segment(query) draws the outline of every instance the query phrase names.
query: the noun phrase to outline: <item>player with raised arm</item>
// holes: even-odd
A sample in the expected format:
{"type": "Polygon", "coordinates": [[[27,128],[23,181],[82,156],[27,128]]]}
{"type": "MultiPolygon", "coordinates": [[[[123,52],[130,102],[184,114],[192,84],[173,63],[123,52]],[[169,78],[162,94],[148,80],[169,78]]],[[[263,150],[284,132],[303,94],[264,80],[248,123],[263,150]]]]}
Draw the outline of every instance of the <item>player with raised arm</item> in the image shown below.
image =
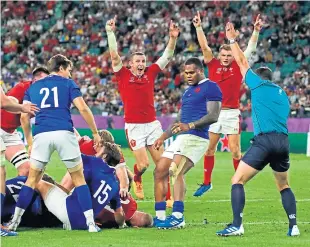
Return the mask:
{"type": "Polygon", "coordinates": [[[115,35],[116,15],[113,19],[108,21],[106,25],[106,29],[113,70],[118,80],[118,86],[124,106],[125,130],[129,145],[132,150],[136,160],[134,167],[135,194],[139,199],[143,199],[144,195],[142,183],[142,176],[150,164],[147,154],[147,150],[149,151],[155,164],[157,164],[163,151],[163,146],[156,150],[151,147],[162,133],[162,128],[160,122],[156,119],[156,115],[154,105],[154,85],[156,77],[166,66],[172,57],[175,49],[177,38],[180,32],[178,26],[172,21],[170,22],[169,31],[170,38],[167,46],[162,56],[153,64],[146,68],[146,57],[144,53],[138,52],[131,54],[129,64],[131,69],[128,69],[124,66],[118,53],[117,44],[115,35]]]}
{"type": "Polygon", "coordinates": [[[287,215],[289,222],[288,236],[298,236],[300,233],[296,221],[296,202],[295,197],[288,183],[288,170],[290,166],[289,153],[289,144],[287,122],[290,112],[290,107],[289,100],[284,90],[279,86],[272,82],[272,71],[267,67],[261,67],[256,70],[256,73],[251,69],[245,56],[239,46],[236,40],[239,32],[235,30],[232,23],[227,23],[226,28],[226,36],[229,41],[232,53],[239,67],[246,83],[251,91],[253,118],[254,136],[252,144],[243,157],[237,170],[232,179],[231,199],[233,215],[233,223],[229,225],[223,230],[215,234],[222,236],[229,236],[244,235],[244,229],[242,223],[243,211],[245,204],[245,196],[244,185],[269,164],[273,171],[278,189],[281,195],[282,203],[287,215]]]}
{"type": "MultiPolygon", "coordinates": [[[[100,150],[97,154],[98,157],[83,155],[82,153],[83,167],[83,172],[91,194],[91,199],[95,219],[110,202],[112,204],[115,211],[116,222],[121,226],[123,226],[125,221],[124,214],[120,204],[119,189],[119,185],[115,175],[115,167],[119,162],[121,157],[118,146],[115,144],[101,142],[100,150]]],[[[83,211],[78,202],[77,187],[70,196],[62,189],[55,185],[42,181],[40,181],[36,188],[37,188],[41,195],[47,208],[63,223],[64,229],[71,230],[84,230],[88,228],[83,213],[83,211]]]]}
{"type": "MultiPolygon", "coordinates": [[[[238,66],[232,55],[232,52],[230,46],[225,44],[220,47],[218,58],[215,58],[211,49],[208,45],[207,39],[201,26],[201,21],[199,11],[193,19],[193,23],[196,29],[197,36],[203,55],[205,64],[207,65],[210,79],[218,84],[223,94],[222,109],[218,121],[210,126],[209,131],[210,145],[204,157],[204,181],[194,194],[194,196],[200,196],[212,189],[211,177],[215,162],[215,154],[218,142],[222,134],[228,135],[228,142],[229,148],[232,154],[234,169],[236,170],[241,159],[240,134],[240,112],[239,108],[240,94],[240,89],[242,81],[242,75],[238,66]]],[[[260,15],[258,15],[254,24],[254,30],[245,52],[246,57],[250,57],[251,55],[256,49],[259,33],[263,25],[260,15]]]]}
{"type": "Polygon", "coordinates": [[[208,131],[210,124],[215,123],[219,117],[221,106],[222,94],[218,85],[214,82],[205,77],[203,65],[199,59],[194,57],[188,59],[185,63],[185,67],[184,74],[189,86],[182,96],[182,100],[180,116],[180,122],[169,127],[154,144],[154,148],[157,149],[162,145],[165,140],[175,134],[179,134],[176,139],[165,151],[162,156],[159,163],[156,167],[154,172],[155,196],[155,205],[156,217],[153,224],[158,228],[181,228],[185,226],[185,222],[183,214],[184,210],[185,186],[185,175],[201,158],[208,147],[209,141],[208,131]],[[166,218],[166,203],[164,199],[167,187],[166,182],[168,178],[170,164],[177,168],[174,186],[174,198],[173,211],[171,216],[166,218]]]}
{"type": "MultiPolygon", "coordinates": [[[[52,74],[32,84],[25,94],[24,102],[31,101],[39,106],[40,110],[36,117],[33,133],[34,137],[29,144],[32,144],[32,148],[30,161],[31,165],[28,178],[20,193],[19,197],[13,218],[8,227],[15,230],[18,226],[25,210],[28,206],[34,193],[34,189],[41,178],[53,152],[56,150],[69,171],[76,189],[77,198],[85,217],[89,232],[97,232],[98,230],[94,222],[94,217],[91,202],[91,196],[83,174],[83,166],[80,152],[77,140],[73,132],[73,125],[70,112],[71,102],[75,105],[89,126],[92,131],[96,145],[99,145],[100,140],[94,118],[90,110],[82,98],[80,90],[73,80],[69,79],[71,76],[72,62],[62,55],[59,54],[52,57],[48,62],[48,69],[52,74]]],[[[24,133],[30,139],[31,133],[24,133]]],[[[30,126],[30,120],[25,125],[30,126]]]]}
{"type": "MultiPolygon", "coordinates": [[[[5,95],[5,94],[0,86],[1,113],[1,117],[0,142],[0,184],[1,204],[1,208],[3,208],[3,203],[5,196],[5,181],[6,177],[5,162],[5,156],[9,157],[10,151],[7,152],[7,146],[13,145],[19,140],[21,140],[17,138],[18,133],[14,132],[15,128],[12,133],[8,133],[3,130],[3,125],[9,122],[10,118],[14,113],[17,117],[13,116],[13,119],[16,119],[20,113],[22,113],[34,115],[40,109],[35,105],[30,102],[24,105],[19,103],[19,102],[16,98],[9,95],[5,95]]],[[[9,230],[5,228],[1,224],[1,229],[0,236],[4,237],[7,236],[17,236],[17,233],[9,230]]]]}

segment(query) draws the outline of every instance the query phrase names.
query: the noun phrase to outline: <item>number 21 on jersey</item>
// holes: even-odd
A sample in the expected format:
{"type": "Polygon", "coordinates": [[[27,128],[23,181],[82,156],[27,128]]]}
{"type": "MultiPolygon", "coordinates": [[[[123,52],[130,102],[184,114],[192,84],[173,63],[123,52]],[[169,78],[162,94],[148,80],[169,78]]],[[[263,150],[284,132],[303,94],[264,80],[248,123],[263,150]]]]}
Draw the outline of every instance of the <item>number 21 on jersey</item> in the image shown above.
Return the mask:
{"type": "Polygon", "coordinates": [[[94,194],[93,196],[96,200],[97,198],[98,203],[102,205],[103,204],[106,202],[109,196],[109,194],[108,193],[112,191],[112,189],[110,185],[106,183],[106,181],[101,180],[101,184],[95,193],[94,194]]]}
{"type": "MultiPolygon", "coordinates": [[[[41,88],[40,93],[41,94],[43,94],[43,98],[41,102],[40,108],[47,108],[51,107],[51,104],[47,104],[46,101],[49,97],[50,93],[50,89],[48,88],[41,88]]],[[[58,107],[59,106],[58,97],[58,91],[57,87],[53,87],[51,90],[53,94],[54,104],[53,108],[54,107],[58,107]]]]}

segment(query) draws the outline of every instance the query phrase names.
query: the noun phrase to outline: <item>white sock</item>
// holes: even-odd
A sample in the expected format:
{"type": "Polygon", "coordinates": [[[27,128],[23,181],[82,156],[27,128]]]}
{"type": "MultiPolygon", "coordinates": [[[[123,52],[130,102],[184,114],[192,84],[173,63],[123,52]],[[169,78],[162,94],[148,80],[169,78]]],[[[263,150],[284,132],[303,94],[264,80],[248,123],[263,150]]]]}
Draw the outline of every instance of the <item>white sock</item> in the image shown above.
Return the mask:
{"type": "Polygon", "coordinates": [[[183,214],[180,212],[173,212],[172,215],[176,217],[178,219],[182,218],[183,214]]]}
{"type": "Polygon", "coordinates": [[[160,220],[165,220],[166,218],[166,211],[164,210],[160,210],[156,211],[156,217],[160,220]]]}
{"type": "Polygon", "coordinates": [[[14,215],[12,221],[15,221],[21,218],[23,215],[25,211],[24,209],[17,207],[15,207],[15,210],[14,215]]]}
{"type": "Polygon", "coordinates": [[[90,223],[94,223],[94,216],[93,209],[91,209],[86,211],[85,210],[84,215],[86,219],[86,224],[89,225],[90,223]]]}

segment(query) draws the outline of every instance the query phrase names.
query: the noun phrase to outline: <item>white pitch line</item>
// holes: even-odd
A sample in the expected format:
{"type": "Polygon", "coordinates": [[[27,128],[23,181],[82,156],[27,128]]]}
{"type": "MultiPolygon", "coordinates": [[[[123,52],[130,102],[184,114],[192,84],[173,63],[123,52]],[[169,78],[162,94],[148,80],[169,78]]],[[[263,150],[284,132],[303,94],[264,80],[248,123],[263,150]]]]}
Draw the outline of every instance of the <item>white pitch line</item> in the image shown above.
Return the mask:
{"type": "MultiPolygon", "coordinates": [[[[274,224],[288,224],[288,222],[282,221],[269,221],[265,222],[244,222],[243,225],[257,225],[274,224]]],[[[192,226],[190,225],[194,226],[209,225],[227,225],[227,222],[208,222],[207,224],[203,223],[187,223],[187,225],[192,226]]],[[[298,225],[301,224],[310,224],[310,222],[302,222],[298,221],[298,225]]]]}
{"type": "MultiPolygon", "coordinates": [[[[231,200],[229,199],[223,199],[219,200],[195,200],[183,201],[186,203],[192,202],[195,203],[216,203],[231,202],[231,200]]],[[[279,199],[246,199],[246,202],[254,202],[275,201],[282,201],[279,199]]],[[[151,200],[137,200],[137,203],[155,203],[155,201],[151,200]]],[[[310,198],[307,198],[303,199],[296,199],[297,203],[300,202],[310,202],[310,198]]]]}

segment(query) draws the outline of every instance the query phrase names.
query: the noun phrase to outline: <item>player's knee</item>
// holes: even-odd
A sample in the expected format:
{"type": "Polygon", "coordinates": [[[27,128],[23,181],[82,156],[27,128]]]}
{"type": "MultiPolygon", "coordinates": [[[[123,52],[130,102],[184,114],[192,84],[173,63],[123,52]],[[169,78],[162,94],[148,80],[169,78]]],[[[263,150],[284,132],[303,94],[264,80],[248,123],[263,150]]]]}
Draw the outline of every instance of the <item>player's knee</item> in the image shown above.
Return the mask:
{"type": "Polygon", "coordinates": [[[214,155],[216,151],[216,147],[209,147],[206,152],[205,155],[208,156],[213,156],[214,155]]]}
{"type": "Polygon", "coordinates": [[[162,166],[156,166],[153,173],[155,181],[156,180],[161,180],[167,178],[169,174],[169,170],[162,166]]]}
{"type": "Polygon", "coordinates": [[[233,185],[236,184],[240,184],[244,185],[244,181],[243,181],[242,177],[237,176],[233,176],[231,180],[231,184],[233,185]]]}
{"type": "Polygon", "coordinates": [[[139,162],[137,162],[137,164],[140,169],[140,170],[145,169],[147,169],[149,166],[149,161],[150,160],[147,159],[143,160],[139,162]]]}
{"type": "Polygon", "coordinates": [[[238,145],[234,145],[230,147],[230,150],[232,154],[233,158],[238,159],[242,158],[241,157],[241,153],[240,146],[238,145]]]}

